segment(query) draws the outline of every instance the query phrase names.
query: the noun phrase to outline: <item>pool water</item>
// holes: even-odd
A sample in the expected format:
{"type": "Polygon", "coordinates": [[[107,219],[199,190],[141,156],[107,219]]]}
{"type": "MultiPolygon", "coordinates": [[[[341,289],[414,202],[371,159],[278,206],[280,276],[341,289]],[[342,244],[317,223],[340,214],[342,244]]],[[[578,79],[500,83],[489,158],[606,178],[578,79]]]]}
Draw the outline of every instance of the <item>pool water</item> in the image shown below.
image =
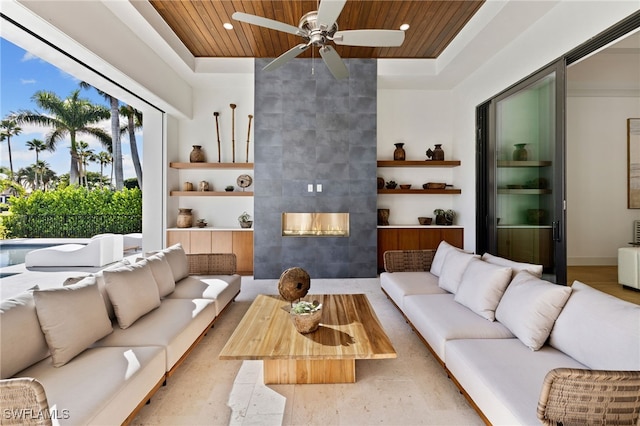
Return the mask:
{"type": "Polygon", "coordinates": [[[35,249],[50,247],[58,244],[31,244],[27,245],[13,244],[2,244],[0,247],[0,268],[13,265],[24,263],[26,253],[35,249]]]}

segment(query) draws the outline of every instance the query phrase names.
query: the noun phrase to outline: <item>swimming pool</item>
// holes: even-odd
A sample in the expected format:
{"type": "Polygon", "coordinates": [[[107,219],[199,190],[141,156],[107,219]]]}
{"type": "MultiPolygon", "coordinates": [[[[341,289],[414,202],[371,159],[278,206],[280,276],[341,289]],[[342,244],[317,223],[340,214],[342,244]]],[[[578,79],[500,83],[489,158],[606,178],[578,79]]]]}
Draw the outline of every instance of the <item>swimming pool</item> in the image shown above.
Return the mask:
{"type": "Polygon", "coordinates": [[[24,263],[25,255],[30,251],[41,248],[49,247],[60,244],[0,244],[0,268],[13,265],[24,263]]]}

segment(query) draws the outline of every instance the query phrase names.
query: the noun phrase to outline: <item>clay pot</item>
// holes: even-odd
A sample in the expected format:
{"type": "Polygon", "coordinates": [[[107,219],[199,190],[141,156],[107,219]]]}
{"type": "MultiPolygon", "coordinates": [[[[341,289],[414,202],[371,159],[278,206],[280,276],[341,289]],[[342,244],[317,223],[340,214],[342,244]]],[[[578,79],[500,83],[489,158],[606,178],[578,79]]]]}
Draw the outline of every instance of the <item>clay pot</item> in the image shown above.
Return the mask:
{"type": "Polygon", "coordinates": [[[193,184],[190,182],[184,182],[183,187],[183,191],[192,191],[193,189],[193,184]]]}
{"type": "Polygon", "coordinates": [[[444,152],[442,148],[441,147],[442,144],[435,144],[435,148],[433,150],[429,149],[426,152],[427,157],[434,161],[444,161],[444,152]]]}
{"type": "Polygon", "coordinates": [[[404,149],[403,148],[404,143],[398,143],[394,144],[396,147],[393,154],[394,158],[394,161],[404,161],[406,157],[406,154],[404,149]]]}
{"type": "Polygon", "coordinates": [[[192,145],[193,148],[190,154],[190,162],[194,163],[199,162],[203,162],[205,161],[205,157],[204,152],[201,148],[201,145],[192,145]]]}
{"type": "Polygon", "coordinates": [[[188,208],[179,208],[179,213],[177,219],[177,228],[191,228],[193,224],[193,220],[192,209],[188,208]]]}
{"type": "Polygon", "coordinates": [[[378,209],[377,212],[377,216],[378,220],[377,221],[379,226],[388,226],[389,224],[389,219],[390,209],[378,209]]]}
{"type": "Polygon", "coordinates": [[[385,181],[384,178],[380,177],[377,177],[377,189],[383,189],[385,185],[385,181]]]}
{"type": "Polygon", "coordinates": [[[524,146],[527,144],[515,144],[516,149],[515,149],[511,158],[515,161],[527,161],[528,157],[528,153],[524,146]]]}

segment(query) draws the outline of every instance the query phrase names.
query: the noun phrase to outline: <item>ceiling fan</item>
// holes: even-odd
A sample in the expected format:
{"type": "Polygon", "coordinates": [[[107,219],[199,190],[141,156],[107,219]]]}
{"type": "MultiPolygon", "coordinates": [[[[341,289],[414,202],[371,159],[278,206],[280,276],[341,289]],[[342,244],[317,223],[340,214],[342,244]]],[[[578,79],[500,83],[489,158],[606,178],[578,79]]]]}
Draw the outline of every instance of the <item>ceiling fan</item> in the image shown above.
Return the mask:
{"type": "Polygon", "coordinates": [[[266,71],[275,69],[298,56],[312,46],[319,48],[319,52],[329,70],[336,79],[348,78],[349,72],[344,62],[333,47],[327,42],[332,41],[338,45],[373,47],[393,47],[400,46],[404,40],[404,31],[398,30],[369,29],[338,31],[337,20],[347,0],[321,0],[317,11],[312,11],[305,14],[300,20],[297,27],[289,24],[259,16],[240,12],[233,13],[232,18],[239,21],[300,36],[304,39],[304,42],[297,45],[275,59],[263,68],[266,71]]]}

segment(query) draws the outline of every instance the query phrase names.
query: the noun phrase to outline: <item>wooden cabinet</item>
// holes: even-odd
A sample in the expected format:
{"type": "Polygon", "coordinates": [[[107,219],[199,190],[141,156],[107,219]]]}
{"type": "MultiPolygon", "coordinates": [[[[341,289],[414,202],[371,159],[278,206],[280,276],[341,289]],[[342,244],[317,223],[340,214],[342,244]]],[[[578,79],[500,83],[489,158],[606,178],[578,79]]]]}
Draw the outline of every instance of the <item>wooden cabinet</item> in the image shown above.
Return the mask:
{"type": "Polygon", "coordinates": [[[198,229],[176,230],[167,230],[167,243],[169,246],[177,243],[181,243],[186,253],[235,253],[237,258],[237,270],[240,275],[251,275],[253,272],[253,231],[215,230],[198,229]]]}
{"type": "Polygon", "coordinates": [[[545,268],[553,266],[553,254],[552,229],[548,227],[499,227],[497,231],[498,247],[498,255],[516,261],[543,265],[545,268]]]}
{"type": "Polygon", "coordinates": [[[383,255],[385,251],[390,250],[436,249],[441,241],[444,240],[457,247],[463,248],[464,228],[460,227],[433,227],[416,228],[412,227],[382,227],[378,228],[378,271],[384,270],[384,264],[383,255]]]}

